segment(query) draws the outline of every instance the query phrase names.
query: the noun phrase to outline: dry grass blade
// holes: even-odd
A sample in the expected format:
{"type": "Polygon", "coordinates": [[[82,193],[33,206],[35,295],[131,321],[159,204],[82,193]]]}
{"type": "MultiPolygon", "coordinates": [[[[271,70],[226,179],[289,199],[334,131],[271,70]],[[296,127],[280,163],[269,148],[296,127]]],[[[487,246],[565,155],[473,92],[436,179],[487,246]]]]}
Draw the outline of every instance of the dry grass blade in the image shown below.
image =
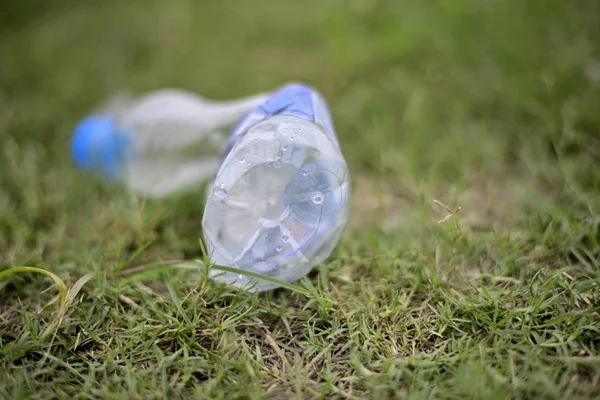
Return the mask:
{"type": "Polygon", "coordinates": [[[62,311],[66,301],[68,291],[66,285],[62,279],[55,274],[47,270],[41,268],[21,266],[8,269],[0,272],[0,279],[7,276],[14,274],[26,272],[33,272],[42,274],[50,277],[54,282],[59,292],[60,299],[59,306],[59,311],[62,311]]]}

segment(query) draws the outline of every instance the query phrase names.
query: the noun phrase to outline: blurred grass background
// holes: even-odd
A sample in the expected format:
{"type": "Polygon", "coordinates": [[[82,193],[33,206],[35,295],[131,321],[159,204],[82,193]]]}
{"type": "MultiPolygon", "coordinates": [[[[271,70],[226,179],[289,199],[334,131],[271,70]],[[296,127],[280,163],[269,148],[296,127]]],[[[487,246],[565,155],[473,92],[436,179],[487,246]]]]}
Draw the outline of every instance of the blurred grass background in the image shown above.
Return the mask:
{"type": "Polygon", "coordinates": [[[52,270],[71,283],[89,271],[96,273],[53,335],[42,334],[52,319],[47,280],[25,274],[0,283],[0,379],[3,397],[92,397],[171,398],[193,394],[208,397],[368,397],[588,398],[599,395],[599,305],[600,83],[600,5],[597,1],[435,0],[210,1],[122,1],[24,0],[0,5],[0,268],[27,264],[52,270]],[[137,94],[163,87],[181,87],[218,100],[269,90],[291,80],[312,84],[328,99],[341,145],[352,173],[353,207],[350,224],[334,256],[301,283],[315,290],[310,299],[283,291],[257,296],[243,295],[188,274],[142,277],[134,282],[109,279],[113,270],[163,259],[193,259],[200,256],[201,189],[157,202],[135,198],[123,188],[107,186],[74,172],[68,158],[68,138],[76,121],[116,91],[127,89],[137,94]],[[457,208],[462,229],[435,223],[446,215],[433,198],[457,208]]]}

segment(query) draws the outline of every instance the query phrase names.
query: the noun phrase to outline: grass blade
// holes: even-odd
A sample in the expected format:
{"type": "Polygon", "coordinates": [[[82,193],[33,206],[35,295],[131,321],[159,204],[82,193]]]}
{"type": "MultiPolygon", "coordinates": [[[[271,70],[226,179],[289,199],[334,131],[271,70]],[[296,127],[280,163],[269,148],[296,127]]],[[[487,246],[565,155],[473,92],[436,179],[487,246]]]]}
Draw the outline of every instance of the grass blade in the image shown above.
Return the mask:
{"type": "Polygon", "coordinates": [[[249,276],[253,278],[265,281],[275,284],[279,286],[310,297],[310,292],[298,285],[279,280],[278,279],[267,276],[254,272],[233,267],[217,265],[212,265],[208,268],[222,271],[227,272],[249,276]]]}
{"type": "Polygon", "coordinates": [[[67,295],[67,289],[66,285],[62,279],[55,274],[47,270],[41,268],[33,267],[20,266],[20,267],[9,268],[8,270],[0,271],[0,279],[6,276],[13,274],[25,272],[36,272],[48,276],[52,278],[59,292],[60,297],[59,310],[62,310],[65,304],[67,295]]]}

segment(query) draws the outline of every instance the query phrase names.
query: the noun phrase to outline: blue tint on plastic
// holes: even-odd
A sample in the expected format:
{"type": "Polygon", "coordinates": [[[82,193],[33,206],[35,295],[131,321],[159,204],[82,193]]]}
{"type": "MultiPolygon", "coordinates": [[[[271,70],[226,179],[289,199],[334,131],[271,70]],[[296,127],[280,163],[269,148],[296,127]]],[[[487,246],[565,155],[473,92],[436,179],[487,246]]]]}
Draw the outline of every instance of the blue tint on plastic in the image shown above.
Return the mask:
{"type": "Polygon", "coordinates": [[[132,146],[129,137],[125,134],[119,131],[113,118],[105,115],[94,115],[81,120],[74,130],[71,141],[71,155],[74,163],[77,167],[87,171],[96,171],[101,173],[106,178],[110,180],[117,179],[122,171],[125,162],[125,158],[131,151],[132,146]]]}
{"type": "MultiPolygon", "coordinates": [[[[249,111],[242,117],[240,121],[234,128],[231,134],[226,148],[222,157],[222,161],[225,159],[239,138],[249,130],[253,126],[275,115],[291,115],[303,118],[314,122],[321,123],[328,132],[329,135],[337,144],[330,120],[321,121],[317,112],[317,107],[325,107],[324,103],[318,96],[314,89],[306,85],[299,83],[291,83],[284,86],[275,92],[262,104],[249,111]]],[[[326,116],[328,110],[323,110],[326,116]]]]}
{"type": "Polygon", "coordinates": [[[258,107],[268,115],[280,114],[284,114],[288,113],[312,120],[315,120],[315,114],[314,105],[312,99],[312,89],[305,85],[296,83],[292,83],[284,86],[276,92],[264,103],[258,107]]]}

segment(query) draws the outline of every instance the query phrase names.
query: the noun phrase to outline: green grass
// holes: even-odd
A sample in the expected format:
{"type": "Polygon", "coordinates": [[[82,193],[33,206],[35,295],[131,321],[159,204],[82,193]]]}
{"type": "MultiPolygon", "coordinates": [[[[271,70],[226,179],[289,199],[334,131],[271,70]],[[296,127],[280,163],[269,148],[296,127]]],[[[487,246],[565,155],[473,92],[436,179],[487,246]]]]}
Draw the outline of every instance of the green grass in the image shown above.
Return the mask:
{"type": "Polygon", "coordinates": [[[19,266],[40,267],[58,275],[70,289],[61,312],[52,279],[32,272],[7,276],[0,281],[0,398],[279,398],[443,398],[454,399],[599,398],[600,387],[600,5],[597,1],[441,0],[203,1],[58,1],[53,8],[33,0],[21,0],[2,13],[0,36],[0,271],[19,266]],[[116,91],[125,88],[137,93],[165,86],[185,87],[212,98],[225,99],[272,89],[290,80],[311,83],[326,96],[352,176],[353,206],[349,225],[333,255],[299,283],[299,292],[286,289],[251,295],[207,281],[204,269],[152,268],[163,261],[201,259],[202,189],[155,202],[136,198],[124,188],[104,185],[72,170],[66,144],[75,121],[116,91]],[[433,200],[461,210],[441,224],[448,212],[433,200]]]}

